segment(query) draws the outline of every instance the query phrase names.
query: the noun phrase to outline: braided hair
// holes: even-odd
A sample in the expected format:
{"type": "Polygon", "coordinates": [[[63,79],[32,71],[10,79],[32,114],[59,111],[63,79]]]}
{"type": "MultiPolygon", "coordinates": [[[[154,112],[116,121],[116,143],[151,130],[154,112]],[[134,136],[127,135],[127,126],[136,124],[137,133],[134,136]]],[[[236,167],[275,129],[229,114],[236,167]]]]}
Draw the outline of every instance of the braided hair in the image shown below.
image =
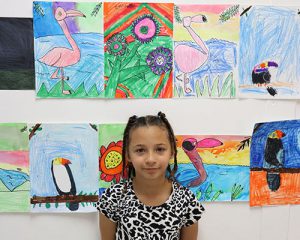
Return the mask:
{"type": "Polygon", "coordinates": [[[135,172],[134,168],[131,163],[127,162],[128,151],[131,131],[140,127],[157,126],[166,129],[168,134],[168,138],[170,143],[174,159],[174,164],[172,170],[169,164],[167,170],[169,179],[173,180],[178,167],[177,166],[177,150],[176,139],[172,128],[164,113],[160,112],[156,115],[149,115],[138,117],[135,115],[131,116],[128,121],[124,131],[123,138],[122,158],[123,160],[123,170],[122,174],[125,181],[135,176],[135,172]]]}

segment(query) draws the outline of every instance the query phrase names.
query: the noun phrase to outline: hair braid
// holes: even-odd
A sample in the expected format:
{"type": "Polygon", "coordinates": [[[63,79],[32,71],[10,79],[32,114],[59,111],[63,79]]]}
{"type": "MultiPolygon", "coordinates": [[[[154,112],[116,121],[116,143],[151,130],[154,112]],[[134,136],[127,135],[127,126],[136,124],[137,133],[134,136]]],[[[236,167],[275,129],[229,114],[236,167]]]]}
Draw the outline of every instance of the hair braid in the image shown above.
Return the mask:
{"type": "Polygon", "coordinates": [[[173,130],[168,120],[167,119],[165,114],[160,111],[159,113],[158,111],[158,116],[165,125],[168,131],[169,136],[171,145],[173,151],[174,161],[174,166],[172,171],[170,167],[168,167],[168,169],[170,172],[170,177],[173,181],[174,180],[175,174],[177,170],[178,167],[177,162],[177,147],[175,135],[173,130]]]}

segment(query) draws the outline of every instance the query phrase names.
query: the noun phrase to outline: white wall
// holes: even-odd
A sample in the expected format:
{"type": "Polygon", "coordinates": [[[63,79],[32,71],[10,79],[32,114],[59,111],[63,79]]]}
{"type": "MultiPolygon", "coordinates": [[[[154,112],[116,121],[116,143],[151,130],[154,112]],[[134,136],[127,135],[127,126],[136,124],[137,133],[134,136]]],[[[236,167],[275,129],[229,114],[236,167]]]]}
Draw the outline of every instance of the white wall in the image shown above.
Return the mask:
{"type": "MultiPolygon", "coordinates": [[[[0,122],[49,122],[53,123],[72,122],[94,122],[98,123],[105,122],[109,123],[124,122],[132,115],[156,114],[159,110],[165,112],[174,128],[176,134],[238,134],[251,135],[253,126],[256,122],[291,119],[300,118],[300,108],[296,101],[286,100],[249,100],[185,99],[116,100],[82,99],[58,100],[54,99],[42,100],[36,100],[34,91],[0,91],[0,122]]],[[[200,223],[199,240],[214,240],[218,239],[229,240],[269,240],[300,240],[300,206],[287,206],[250,208],[247,203],[205,203],[206,212],[200,223]]],[[[15,240],[19,239],[26,240],[94,240],[99,239],[98,220],[97,213],[53,214],[31,214],[0,214],[0,239],[15,240]]],[[[32,17],[32,0],[0,0],[0,17],[32,17]]],[[[259,1],[251,1],[252,4],[268,4],[300,6],[300,0],[278,1],[259,1]]],[[[232,3],[233,1],[210,1],[182,0],[175,3],[232,3]]],[[[235,1],[236,3],[249,3],[249,1],[235,1]]]]}

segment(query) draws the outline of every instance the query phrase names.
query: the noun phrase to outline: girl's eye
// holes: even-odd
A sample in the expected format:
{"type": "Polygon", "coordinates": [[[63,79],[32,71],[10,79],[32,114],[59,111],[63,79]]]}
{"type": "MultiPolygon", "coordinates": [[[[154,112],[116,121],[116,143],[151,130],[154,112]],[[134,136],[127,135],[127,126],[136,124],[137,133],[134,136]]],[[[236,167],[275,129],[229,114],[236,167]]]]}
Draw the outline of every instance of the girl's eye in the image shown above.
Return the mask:
{"type": "Polygon", "coordinates": [[[162,147],[158,147],[160,148],[157,148],[157,152],[164,152],[166,149],[162,147]]]}
{"type": "Polygon", "coordinates": [[[141,148],[140,149],[136,149],[135,152],[139,153],[143,153],[145,150],[141,148]]]}

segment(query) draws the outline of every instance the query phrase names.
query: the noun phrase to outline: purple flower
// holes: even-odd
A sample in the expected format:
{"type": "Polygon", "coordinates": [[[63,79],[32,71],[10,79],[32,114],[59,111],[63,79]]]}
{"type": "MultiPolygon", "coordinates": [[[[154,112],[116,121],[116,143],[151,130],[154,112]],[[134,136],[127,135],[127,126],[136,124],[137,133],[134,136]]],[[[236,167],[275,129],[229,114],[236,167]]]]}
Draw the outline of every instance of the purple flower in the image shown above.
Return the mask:
{"type": "Polygon", "coordinates": [[[111,36],[106,43],[108,52],[113,55],[115,56],[120,55],[124,55],[125,52],[127,48],[127,42],[125,36],[121,33],[116,33],[111,36]]]}
{"type": "Polygon", "coordinates": [[[149,53],[146,59],[147,64],[150,68],[153,73],[157,75],[160,75],[168,71],[172,68],[172,51],[168,48],[161,47],[157,47],[157,48],[149,53]]]}
{"type": "Polygon", "coordinates": [[[159,32],[159,25],[152,15],[148,15],[146,14],[136,19],[132,24],[132,32],[135,39],[142,43],[147,43],[151,41],[159,32]]]}

